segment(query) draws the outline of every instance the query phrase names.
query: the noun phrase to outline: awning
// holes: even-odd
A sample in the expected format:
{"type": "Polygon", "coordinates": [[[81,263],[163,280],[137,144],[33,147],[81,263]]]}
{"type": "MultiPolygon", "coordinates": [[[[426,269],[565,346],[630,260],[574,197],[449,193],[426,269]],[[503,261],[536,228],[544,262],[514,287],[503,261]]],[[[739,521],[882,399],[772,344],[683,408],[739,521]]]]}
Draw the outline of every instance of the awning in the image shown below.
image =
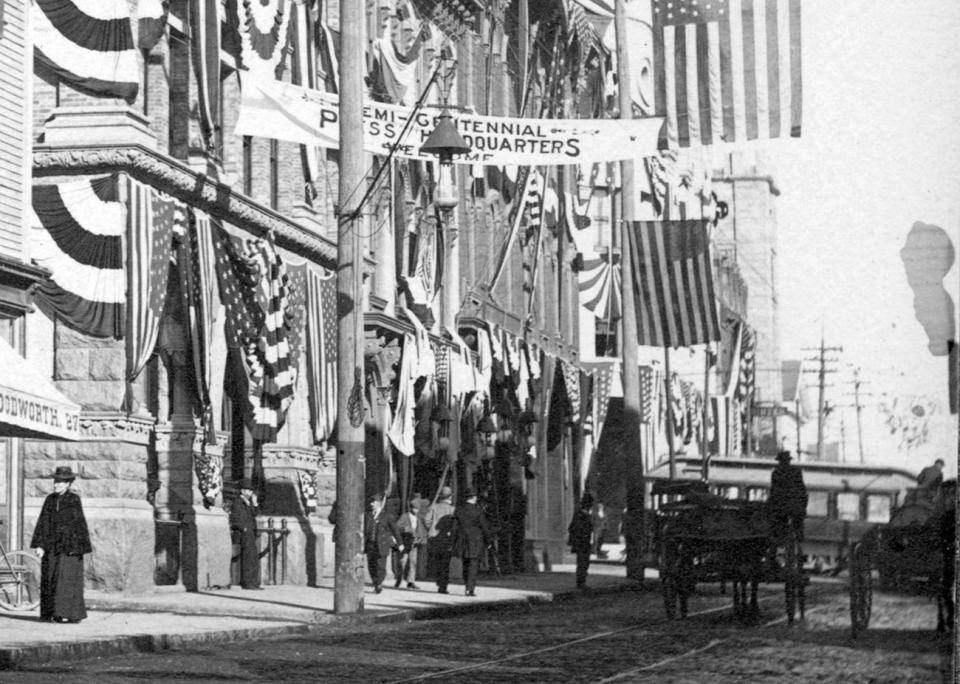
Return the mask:
{"type": "Polygon", "coordinates": [[[66,397],[55,388],[50,379],[34,368],[4,340],[0,337],[0,436],[26,437],[30,438],[72,440],[79,439],[79,423],[80,407],[66,397]]]}

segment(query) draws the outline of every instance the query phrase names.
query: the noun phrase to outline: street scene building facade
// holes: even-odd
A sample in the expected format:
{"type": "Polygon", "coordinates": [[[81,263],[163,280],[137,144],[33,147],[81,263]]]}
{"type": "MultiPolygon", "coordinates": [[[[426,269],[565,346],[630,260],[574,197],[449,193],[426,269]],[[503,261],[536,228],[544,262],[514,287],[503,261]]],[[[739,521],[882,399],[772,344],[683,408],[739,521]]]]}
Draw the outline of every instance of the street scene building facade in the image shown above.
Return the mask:
{"type": "MultiPolygon", "coordinates": [[[[251,111],[270,114],[258,92],[337,92],[340,33],[361,29],[367,39],[365,93],[371,102],[414,109],[435,124],[441,111],[530,119],[612,119],[624,115],[618,105],[613,5],[609,2],[378,0],[365,2],[365,27],[342,27],[332,0],[110,2],[101,16],[81,2],[6,3],[3,70],[29,97],[4,110],[10,129],[25,131],[7,152],[2,240],[3,337],[18,368],[0,381],[5,392],[24,391],[23,378],[39,374],[48,403],[38,426],[22,426],[8,410],[2,423],[4,543],[16,549],[27,541],[56,466],[73,466],[94,541],[86,578],[93,587],[134,592],[172,583],[191,589],[234,583],[228,511],[242,477],[252,479],[259,495],[262,572],[268,581],[313,585],[334,572],[331,509],[334,502],[337,412],[354,411],[365,422],[365,500],[376,497],[401,512],[416,494],[433,501],[442,486],[476,490],[497,537],[489,564],[503,571],[543,568],[567,555],[565,525],[583,493],[592,492],[618,517],[626,506],[623,473],[629,458],[618,432],[623,403],[620,356],[633,340],[621,323],[620,269],[624,192],[635,193],[641,219],[699,219],[709,226],[711,282],[720,306],[714,343],[640,345],[641,454],[646,471],[677,456],[770,453],[774,431],[751,408],[781,398],[780,377],[755,371],[780,364],[776,282],[775,182],[752,166],[715,167],[712,160],[680,151],[648,157],[633,187],[623,188],[617,163],[442,164],[389,154],[370,154],[362,205],[364,370],[353,405],[337,407],[337,300],[338,150],[299,142],[288,130],[251,127],[251,111]]],[[[633,2],[637,73],[654,60],[648,7],[633,2]]],[[[630,86],[635,118],[658,115],[646,80],[630,86]]],[[[475,155],[503,143],[479,127],[464,137],[475,155]]]]}

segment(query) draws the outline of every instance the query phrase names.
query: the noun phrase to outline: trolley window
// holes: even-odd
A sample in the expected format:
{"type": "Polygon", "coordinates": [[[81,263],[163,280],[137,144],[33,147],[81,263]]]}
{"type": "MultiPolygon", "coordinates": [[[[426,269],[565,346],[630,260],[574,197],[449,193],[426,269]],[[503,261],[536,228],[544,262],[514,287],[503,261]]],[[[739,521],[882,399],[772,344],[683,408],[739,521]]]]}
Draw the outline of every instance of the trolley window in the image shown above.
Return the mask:
{"type": "Polygon", "coordinates": [[[749,487],[747,490],[747,497],[748,501],[766,501],[768,492],[766,488],[762,487],[749,487]]]}
{"type": "Polygon", "coordinates": [[[808,517],[828,517],[829,492],[823,491],[810,491],[808,494],[808,500],[806,512],[808,517]]]}
{"type": "Polygon", "coordinates": [[[867,496],[867,522],[885,523],[889,522],[890,518],[891,504],[891,497],[887,494],[872,494],[867,496]]]}
{"type": "Polygon", "coordinates": [[[860,497],[858,493],[854,492],[841,492],[837,494],[837,517],[839,520],[852,521],[860,520],[860,497]]]}

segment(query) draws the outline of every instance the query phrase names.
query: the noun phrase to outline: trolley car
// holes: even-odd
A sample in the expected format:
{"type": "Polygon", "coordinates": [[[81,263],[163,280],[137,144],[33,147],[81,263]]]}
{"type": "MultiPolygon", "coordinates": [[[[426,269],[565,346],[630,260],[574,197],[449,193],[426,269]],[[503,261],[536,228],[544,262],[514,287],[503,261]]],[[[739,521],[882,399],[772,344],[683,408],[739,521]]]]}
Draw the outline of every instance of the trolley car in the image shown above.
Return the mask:
{"type": "MultiPolygon", "coordinates": [[[[838,572],[847,567],[850,548],[876,525],[889,522],[891,515],[902,503],[907,492],[915,483],[915,476],[904,470],[886,466],[801,461],[792,463],[801,469],[809,497],[804,528],[804,549],[807,569],[838,572]]],[[[711,458],[709,468],[709,492],[731,501],[766,502],[770,484],[770,474],[776,463],[771,459],[711,458]]],[[[659,482],[670,482],[669,463],[661,463],[647,474],[649,502],[655,513],[670,497],[652,493],[659,482]]],[[[702,472],[701,458],[680,456],[675,459],[676,481],[700,481],[702,472]]],[[[651,542],[654,530],[650,529],[648,537],[651,542]]]]}

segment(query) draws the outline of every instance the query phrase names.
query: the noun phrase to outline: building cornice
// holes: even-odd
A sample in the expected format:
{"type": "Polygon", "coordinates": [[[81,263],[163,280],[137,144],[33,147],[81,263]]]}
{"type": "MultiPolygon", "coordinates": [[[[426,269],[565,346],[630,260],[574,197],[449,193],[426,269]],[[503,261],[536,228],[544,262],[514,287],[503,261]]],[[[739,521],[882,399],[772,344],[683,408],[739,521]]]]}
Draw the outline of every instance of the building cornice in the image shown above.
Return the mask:
{"type": "Polygon", "coordinates": [[[191,169],[186,164],[143,146],[134,144],[66,146],[45,146],[41,144],[33,147],[33,173],[35,178],[121,172],[161,190],[220,219],[260,237],[272,233],[278,246],[330,269],[335,269],[337,252],[335,243],[308,231],[301,226],[248,197],[233,190],[229,185],[191,169]]]}

